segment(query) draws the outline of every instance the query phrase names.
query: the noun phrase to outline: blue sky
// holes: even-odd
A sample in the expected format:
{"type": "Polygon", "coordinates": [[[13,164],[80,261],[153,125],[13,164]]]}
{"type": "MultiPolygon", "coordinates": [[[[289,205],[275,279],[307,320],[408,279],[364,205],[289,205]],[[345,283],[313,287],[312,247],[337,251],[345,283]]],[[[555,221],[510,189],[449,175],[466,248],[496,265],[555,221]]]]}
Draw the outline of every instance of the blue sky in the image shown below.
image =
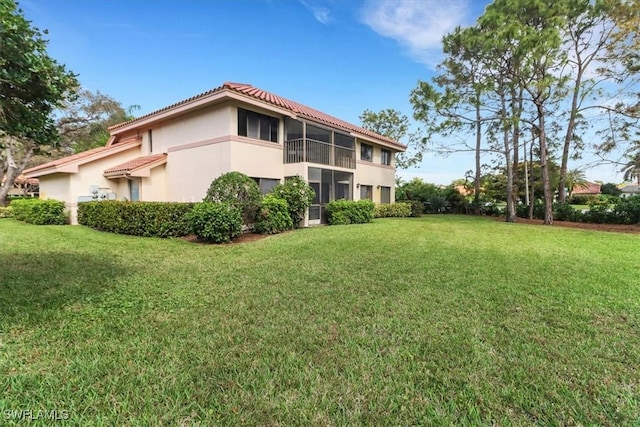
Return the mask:
{"type": "MultiPolygon", "coordinates": [[[[458,25],[472,24],[482,12],[487,1],[471,0],[94,0],[24,0],[19,2],[27,18],[37,27],[49,30],[49,53],[76,73],[85,88],[107,94],[126,106],[140,105],[137,115],[147,113],[218,86],[226,81],[247,83],[307,105],[355,124],[360,124],[358,116],[366,109],[377,111],[386,108],[396,109],[411,117],[412,112],[408,97],[418,80],[429,80],[440,57],[440,38],[458,25]]],[[[437,184],[448,184],[474,167],[471,156],[461,154],[444,158],[427,155],[419,167],[398,173],[405,178],[416,176],[437,184]]],[[[586,172],[588,178],[614,182],[620,178],[608,167],[586,172]]]]}

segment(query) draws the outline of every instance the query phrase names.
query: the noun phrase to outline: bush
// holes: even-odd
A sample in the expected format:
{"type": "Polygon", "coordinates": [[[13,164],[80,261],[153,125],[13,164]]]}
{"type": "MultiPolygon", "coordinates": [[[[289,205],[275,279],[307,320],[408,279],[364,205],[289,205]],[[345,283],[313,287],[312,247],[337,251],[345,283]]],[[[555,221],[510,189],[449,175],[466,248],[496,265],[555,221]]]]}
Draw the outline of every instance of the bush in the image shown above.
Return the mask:
{"type": "Polygon", "coordinates": [[[569,204],[574,204],[585,205],[589,204],[598,199],[598,197],[594,195],[586,195],[578,194],[576,195],[572,195],[569,200],[569,204]]]}
{"type": "Polygon", "coordinates": [[[411,211],[411,217],[420,217],[424,212],[424,204],[420,201],[415,200],[411,200],[410,202],[409,200],[411,211]]]}
{"type": "Polygon", "coordinates": [[[68,219],[65,207],[64,202],[52,199],[43,200],[39,199],[20,199],[11,201],[11,209],[15,219],[36,225],[63,225],[68,223],[68,219]]]}
{"type": "Polygon", "coordinates": [[[0,206],[0,219],[3,218],[12,218],[13,216],[12,208],[10,206],[4,207],[0,206]]]}
{"type": "Polygon", "coordinates": [[[372,222],[374,214],[374,210],[375,206],[373,202],[369,200],[352,201],[350,200],[337,200],[328,203],[326,207],[327,218],[330,225],[338,225],[355,224],[372,222]]]}
{"type": "Polygon", "coordinates": [[[567,203],[563,204],[554,204],[553,213],[554,220],[563,221],[579,221],[581,214],[581,212],[577,211],[573,208],[572,208],[570,204],[567,203]]]}
{"type": "Polygon", "coordinates": [[[631,196],[631,197],[620,199],[618,203],[614,206],[614,213],[618,216],[621,223],[628,224],[640,224],[640,196],[631,196]]]}
{"type": "Polygon", "coordinates": [[[590,204],[588,210],[581,214],[581,220],[584,222],[604,224],[614,224],[620,222],[615,212],[606,205],[600,205],[590,204]]]}
{"type": "Polygon", "coordinates": [[[204,202],[196,204],[187,216],[191,232],[200,238],[213,243],[224,243],[229,241],[242,233],[243,220],[241,212],[238,208],[228,203],[221,202],[217,203],[204,202]]]}
{"type": "Polygon", "coordinates": [[[374,218],[395,217],[407,217],[412,216],[412,204],[404,202],[399,203],[387,204],[383,204],[375,205],[374,212],[374,218]]]}
{"type": "Polygon", "coordinates": [[[239,172],[230,172],[222,175],[212,182],[203,201],[203,202],[214,203],[220,202],[227,203],[241,211],[243,224],[248,227],[252,225],[259,207],[262,196],[261,190],[254,180],[246,175],[239,172]]]}
{"type": "Polygon", "coordinates": [[[189,224],[186,217],[193,207],[193,203],[157,202],[102,201],[78,203],[78,223],[98,230],[116,233],[149,237],[176,237],[188,235],[190,231],[189,224]]]}
{"type": "Polygon", "coordinates": [[[301,176],[297,175],[286,180],[284,184],[279,184],[272,189],[271,194],[277,198],[285,200],[288,206],[289,212],[294,228],[298,228],[300,223],[304,218],[306,211],[309,207],[315,196],[315,192],[301,176]]]}
{"type": "MultiPolygon", "coordinates": [[[[537,200],[534,202],[533,217],[535,219],[544,219],[544,204],[541,200],[537,200]]],[[[516,217],[527,218],[529,217],[529,211],[530,205],[521,204],[516,206],[516,217]]]]}
{"type": "Polygon", "coordinates": [[[276,234],[293,228],[293,224],[289,207],[286,200],[278,198],[273,195],[268,195],[263,198],[255,223],[254,229],[257,233],[266,234],[276,234]]]}

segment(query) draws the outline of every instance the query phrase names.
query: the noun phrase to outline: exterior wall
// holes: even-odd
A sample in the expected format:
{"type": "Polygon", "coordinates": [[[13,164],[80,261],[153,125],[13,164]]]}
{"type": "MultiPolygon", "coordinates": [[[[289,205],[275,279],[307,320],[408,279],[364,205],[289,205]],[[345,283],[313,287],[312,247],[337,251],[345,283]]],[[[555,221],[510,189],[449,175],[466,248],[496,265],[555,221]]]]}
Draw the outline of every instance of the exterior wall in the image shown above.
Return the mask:
{"type": "Polygon", "coordinates": [[[231,142],[230,163],[230,170],[240,172],[252,177],[279,179],[283,179],[283,158],[282,145],[270,142],[263,142],[241,137],[236,137],[243,142],[231,142]]]}
{"type": "Polygon", "coordinates": [[[191,143],[202,142],[232,134],[232,116],[234,116],[236,110],[227,105],[223,105],[201,110],[182,116],[171,121],[164,122],[159,125],[152,128],[152,137],[153,153],[149,149],[149,139],[148,128],[143,134],[143,155],[167,152],[169,148],[191,143]]]}
{"type": "MultiPolygon", "coordinates": [[[[390,187],[390,203],[395,202],[395,152],[387,148],[383,148],[392,152],[391,161],[391,165],[384,165],[381,163],[382,157],[382,147],[367,141],[362,141],[358,140],[356,148],[356,173],[354,177],[356,184],[365,185],[371,185],[373,188],[373,203],[381,203],[381,191],[379,186],[390,187]],[[371,162],[361,160],[361,142],[373,146],[373,156],[371,162]]],[[[357,188],[354,197],[355,201],[360,199],[360,193],[357,188]]]]}
{"type": "Polygon", "coordinates": [[[212,181],[222,174],[231,171],[231,141],[226,141],[192,148],[170,151],[167,159],[165,179],[166,185],[166,191],[165,196],[167,201],[186,202],[200,202],[204,197],[212,181]]]}
{"type": "Polygon", "coordinates": [[[70,174],[56,173],[50,175],[46,175],[39,178],[40,193],[39,197],[42,199],[54,199],[64,201],[70,200],[69,194],[70,184],[70,174]]]}
{"type": "Polygon", "coordinates": [[[166,164],[151,169],[150,177],[143,177],[141,180],[140,199],[143,201],[163,201],[167,200],[167,196],[166,192],[167,188],[166,171],[166,164]]]}

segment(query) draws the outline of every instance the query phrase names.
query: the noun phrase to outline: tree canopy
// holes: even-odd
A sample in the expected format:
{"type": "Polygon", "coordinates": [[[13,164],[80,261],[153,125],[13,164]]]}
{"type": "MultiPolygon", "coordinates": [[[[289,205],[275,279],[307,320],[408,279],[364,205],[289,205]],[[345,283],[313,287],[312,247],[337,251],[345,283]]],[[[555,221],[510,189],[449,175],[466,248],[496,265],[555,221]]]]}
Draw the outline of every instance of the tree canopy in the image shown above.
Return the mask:
{"type": "Polygon", "coordinates": [[[13,185],[15,179],[22,171],[35,151],[42,145],[54,143],[58,138],[58,132],[52,112],[62,105],[65,100],[72,96],[78,85],[75,75],[47,54],[47,41],[43,37],[43,32],[31,25],[13,0],[0,0],[0,167],[0,183],[5,181],[0,190],[0,204],[5,204],[8,191],[13,185]]]}

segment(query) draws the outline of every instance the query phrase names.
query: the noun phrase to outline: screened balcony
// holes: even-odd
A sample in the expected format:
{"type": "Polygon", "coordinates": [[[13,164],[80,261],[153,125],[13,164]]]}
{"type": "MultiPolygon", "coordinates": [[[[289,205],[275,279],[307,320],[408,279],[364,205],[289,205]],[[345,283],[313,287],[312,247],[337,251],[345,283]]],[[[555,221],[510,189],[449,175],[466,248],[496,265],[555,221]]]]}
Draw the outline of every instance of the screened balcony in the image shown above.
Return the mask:
{"type": "Polygon", "coordinates": [[[285,129],[286,139],[284,143],[284,163],[298,163],[305,162],[355,169],[356,161],[354,137],[293,119],[285,118],[285,129]]]}
{"type": "Polygon", "coordinates": [[[356,159],[355,154],[355,150],[333,145],[329,143],[306,138],[300,138],[286,141],[284,142],[284,163],[294,163],[307,162],[335,166],[345,168],[355,169],[356,159]]]}

